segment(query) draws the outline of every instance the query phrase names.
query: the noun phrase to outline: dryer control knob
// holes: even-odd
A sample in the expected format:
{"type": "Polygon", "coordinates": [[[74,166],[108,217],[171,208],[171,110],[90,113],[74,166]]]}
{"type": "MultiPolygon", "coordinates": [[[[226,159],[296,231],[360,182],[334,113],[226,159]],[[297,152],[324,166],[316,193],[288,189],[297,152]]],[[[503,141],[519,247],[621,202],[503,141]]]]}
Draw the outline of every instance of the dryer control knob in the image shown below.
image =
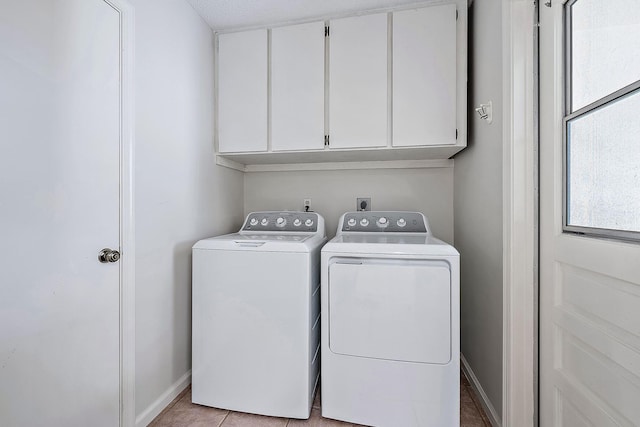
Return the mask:
{"type": "Polygon", "coordinates": [[[263,218],[261,221],[261,225],[266,226],[268,225],[268,220],[267,218],[263,218]]]}
{"type": "Polygon", "coordinates": [[[280,227],[284,227],[286,224],[286,219],[282,217],[278,217],[276,220],[276,226],[280,227]]]}
{"type": "Polygon", "coordinates": [[[311,219],[307,219],[305,222],[305,226],[310,227],[314,224],[313,220],[311,219]]]}
{"type": "Polygon", "coordinates": [[[369,220],[365,218],[363,218],[362,220],[361,218],[360,225],[363,227],[365,227],[369,225],[369,220]]]}
{"type": "Polygon", "coordinates": [[[388,225],[388,221],[386,217],[380,217],[377,221],[377,225],[380,227],[387,227],[388,225]]]}
{"type": "Polygon", "coordinates": [[[406,220],[403,218],[401,218],[397,220],[397,226],[401,227],[405,227],[406,225],[406,220]]]}
{"type": "Polygon", "coordinates": [[[356,219],[354,218],[350,218],[347,223],[348,226],[352,227],[356,225],[357,223],[356,219]]]}
{"type": "Polygon", "coordinates": [[[302,223],[300,219],[298,218],[297,218],[293,221],[293,225],[297,227],[299,227],[302,223]]]}
{"type": "Polygon", "coordinates": [[[258,219],[256,218],[251,218],[250,222],[251,223],[249,224],[254,226],[258,224],[258,219]]]}

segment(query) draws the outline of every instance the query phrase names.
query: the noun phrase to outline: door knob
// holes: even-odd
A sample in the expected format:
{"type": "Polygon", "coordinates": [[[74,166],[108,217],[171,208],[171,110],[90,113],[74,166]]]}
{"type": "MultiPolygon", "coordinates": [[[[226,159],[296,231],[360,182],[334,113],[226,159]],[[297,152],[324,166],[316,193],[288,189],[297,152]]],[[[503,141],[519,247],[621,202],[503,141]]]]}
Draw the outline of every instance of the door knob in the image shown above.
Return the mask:
{"type": "Polygon", "coordinates": [[[102,263],[112,263],[116,262],[120,259],[120,255],[119,251],[110,249],[111,248],[105,248],[100,251],[100,252],[98,256],[98,260],[102,263]]]}

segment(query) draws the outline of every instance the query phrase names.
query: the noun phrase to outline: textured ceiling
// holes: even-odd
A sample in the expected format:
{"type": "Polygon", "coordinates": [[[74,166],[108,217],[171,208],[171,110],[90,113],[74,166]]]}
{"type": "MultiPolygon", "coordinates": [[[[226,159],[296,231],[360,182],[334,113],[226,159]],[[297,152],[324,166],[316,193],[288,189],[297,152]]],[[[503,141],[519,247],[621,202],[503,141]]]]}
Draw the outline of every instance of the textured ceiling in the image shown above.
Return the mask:
{"type": "Polygon", "coordinates": [[[378,9],[426,2],[422,0],[270,0],[187,0],[197,12],[209,25],[213,30],[227,30],[252,27],[266,26],[294,21],[310,20],[316,18],[345,15],[355,12],[378,9]]]}

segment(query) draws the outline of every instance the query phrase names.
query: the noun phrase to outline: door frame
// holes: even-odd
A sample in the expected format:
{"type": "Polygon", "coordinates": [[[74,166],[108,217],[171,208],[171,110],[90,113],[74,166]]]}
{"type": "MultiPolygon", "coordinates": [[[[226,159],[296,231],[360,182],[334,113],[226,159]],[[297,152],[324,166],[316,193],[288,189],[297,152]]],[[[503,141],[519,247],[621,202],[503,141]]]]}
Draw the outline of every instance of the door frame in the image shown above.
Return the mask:
{"type": "Polygon", "coordinates": [[[538,128],[537,99],[538,95],[537,34],[537,13],[539,1],[525,0],[503,0],[502,18],[503,86],[503,244],[503,368],[502,426],[537,427],[538,363],[537,313],[538,307],[538,128]]]}
{"type": "Polygon", "coordinates": [[[134,150],[135,146],[134,109],[134,9],[129,0],[102,0],[119,13],[120,54],[120,159],[119,177],[120,181],[120,210],[119,214],[120,226],[120,251],[122,255],[119,264],[119,315],[120,319],[119,330],[119,414],[121,427],[133,427],[135,423],[135,247],[134,206],[134,150]]]}
{"type": "MultiPolygon", "coordinates": [[[[537,2],[529,0],[503,0],[502,27],[504,124],[503,129],[503,262],[503,402],[502,425],[537,426],[537,368],[538,204],[537,81],[537,60],[534,46],[537,42],[535,26],[537,2]]],[[[135,426],[135,257],[134,190],[134,151],[135,143],[134,120],[134,8],[128,0],[103,0],[117,11],[120,17],[121,62],[120,67],[121,87],[120,152],[120,246],[123,256],[120,261],[120,426],[135,426]]]]}

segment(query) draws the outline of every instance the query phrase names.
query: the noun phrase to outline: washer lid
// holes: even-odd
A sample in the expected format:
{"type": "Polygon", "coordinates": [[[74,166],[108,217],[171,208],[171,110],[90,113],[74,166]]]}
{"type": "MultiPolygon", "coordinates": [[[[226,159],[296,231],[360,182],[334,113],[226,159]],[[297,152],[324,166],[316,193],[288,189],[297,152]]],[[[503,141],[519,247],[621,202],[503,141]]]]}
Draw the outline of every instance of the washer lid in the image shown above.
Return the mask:
{"type": "Polygon", "coordinates": [[[309,252],[326,242],[324,218],[316,212],[270,211],[261,211],[248,214],[239,232],[209,238],[198,241],[192,248],[195,249],[280,252],[309,252]]]}
{"type": "Polygon", "coordinates": [[[308,252],[323,243],[325,239],[313,233],[259,234],[234,233],[201,240],[194,245],[192,249],[226,250],[265,251],[308,252]]]}

